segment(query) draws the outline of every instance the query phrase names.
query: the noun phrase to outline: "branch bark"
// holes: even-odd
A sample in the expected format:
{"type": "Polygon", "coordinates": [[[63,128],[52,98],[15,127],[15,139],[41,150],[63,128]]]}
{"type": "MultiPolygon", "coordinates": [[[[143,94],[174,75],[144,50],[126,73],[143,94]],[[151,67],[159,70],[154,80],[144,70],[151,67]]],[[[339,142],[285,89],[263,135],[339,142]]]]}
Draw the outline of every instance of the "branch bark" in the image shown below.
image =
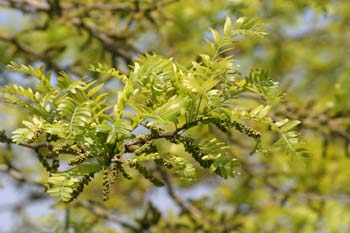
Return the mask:
{"type": "Polygon", "coordinates": [[[73,202],[76,205],[84,208],[88,210],[94,214],[95,215],[101,218],[112,221],[119,224],[124,227],[129,229],[135,232],[139,232],[139,229],[133,225],[123,220],[119,217],[118,216],[111,213],[100,206],[94,204],[90,202],[82,200],[77,200],[73,202]]]}
{"type": "Polygon", "coordinates": [[[203,219],[203,215],[200,210],[199,210],[195,207],[194,206],[189,204],[182,200],[180,196],[176,194],[176,193],[172,185],[168,174],[162,168],[158,166],[158,170],[163,180],[164,180],[166,189],[168,194],[181,209],[183,213],[188,213],[192,220],[196,221],[197,223],[202,217],[203,219]]]}
{"type": "MultiPolygon", "coordinates": [[[[90,212],[98,217],[114,222],[121,225],[126,228],[133,230],[134,232],[138,232],[139,229],[131,224],[123,220],[119,217],[111,213],[100,206],[91,203],[87,201],[80,200],[76,200],[72,203],[74,204],[90,211],[90,212]]],[[[24,183],[35,186],[39,187],[44,188],[44,185],[42,183],[32,180],[28,179],[26,176],[17,169],[9,165],[5,164],[0,164],[0,172],[6,173],[7,174],[12,178],[18,182],[20,183],[24,183]]]]}

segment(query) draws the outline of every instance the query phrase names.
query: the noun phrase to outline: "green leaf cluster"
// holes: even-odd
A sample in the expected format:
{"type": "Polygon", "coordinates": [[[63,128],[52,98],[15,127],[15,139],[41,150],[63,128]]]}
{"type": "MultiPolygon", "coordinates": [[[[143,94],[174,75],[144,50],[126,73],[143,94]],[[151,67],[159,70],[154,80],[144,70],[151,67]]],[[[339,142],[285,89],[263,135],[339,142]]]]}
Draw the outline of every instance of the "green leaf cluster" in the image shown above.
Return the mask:
{"type": "Polygon", "coordinates": [[[237,34],[264,36],[257,20],[240,19],[234,24],[227,17],[223,35],[211,28],[213,41],[209,41],[210,54],[200,54],[199,59],[186,66],[179,64],[171,58],[167,58],[154,54],[145,54],[135,61],[128,75],[99,64],[89,69],[121,80],[123,85],[116,97],[103,90],[103,84],[96,81],[90,81],[86,78],[77,79],[64,72],[60,73],[54,85],[50,74],[45,74],[43,69],[11,63],[7,68],[36,77],[39,83],[35,89],[21,87],[14,85],[0,89],[6,102],[21,106],[29,111],[29,119],[23,122],[24,127],[17,129],[13,132],[12,140],[19,144],[47,142],[47,148],[39,148],[41,155],[40,161],[44,164],[52,160],[62,162],[68,159],[69,170],[59,165],[52,169],[48,182],[47,192],[63,201],[70,201],[76,197],[91,180],[96,173],[103,171],[103,197],[107,199],[111,185],[121,174],[124,178],[132,179],[131,170],[136,170],[152,183],[158,186],[163,185],[163,181],[157,176],[157,166],[171,169],[183,179],[189,181],[194,179],[196,167],[193,162],[192,158],[202,167],[225,178],[234,176],[240,162],[224,143],[214,137],[202,142],[188,131],[203,126],[215,127],[227,135],[234,130],[249,137],[257,143],[252,152],[262,151],[261,138],[265,135],[249,121],[265,124],[282,137],[274,145],[283,147],[288,154],[307,153],[299,145],[299,135],[294,131],[290,131],[299,123],[295,121],[275,121],[267,115],[272,106],[262,105],[257,107],[247,106],[242,96],[248,94],[267,101],[273,96],[276,100],[281,96],[276,94],[277,85],[264,70],[252,70],[248,77],[243,76],[238,70],[231,51],[236,44],[234,40],[237,34]],[[157,141],[163,140],[183,147],[187,153],[187,157],[180,153],[163,153],[158,150],[157,141]],[[143,127],[149,132],[144,134],[138,133],[138,127],[143,127]],[[113,104],[106,104],[116,100],[113,104]]]}

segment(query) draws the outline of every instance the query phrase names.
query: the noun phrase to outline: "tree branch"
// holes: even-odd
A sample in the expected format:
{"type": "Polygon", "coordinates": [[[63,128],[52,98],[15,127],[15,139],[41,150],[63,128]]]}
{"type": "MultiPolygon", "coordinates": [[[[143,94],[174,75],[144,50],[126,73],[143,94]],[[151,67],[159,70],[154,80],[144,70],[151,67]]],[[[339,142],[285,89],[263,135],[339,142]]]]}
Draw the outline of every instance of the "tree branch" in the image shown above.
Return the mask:
{"type": "Polygon", "coordinates": [[[12,141],[12,139],[6,136],[5,130],[1,130],[0,133],[0,143],[14,144],[17,145],[28,148],[35,150],[39,150],[41,148],[48,147],[50,144],[48,142],[44,142],[35,144],[25,143],[18,143],[18,144],[12,141]]]}
{"type": "Polygon", "coordinates": [[[0,172],[2,172],[6,173],[11,177],[17,181],[21,183],[25,183],[36,186],[41,187],[43,187],[43,184],[39,182],[31,180],[30,180],[17,169],[9,165],[5,164],[0,164],[0,172]]]}
{"type": "Polygon", "coordinates": [[[36,60],[40,60],[48,65],[48,67],[50,67],[54,69],[57,73],[60,69],[59,68],[52,60],[49,56],[42,54],[28,48],[21,43],[19,42],[18,38],[14,37],[10,37],[6,36],[0,34],[0,40],[10,43],[19,51],[35,59],[36,60]]]}
{"type": "Polygon", "coordinates": [[[97,29],[94,29],[83,22],[82,21],[82,20],[78,18],[74,18],[73,20],[73,24],[78,28],[82,28],[92,37],[98,40],[106,50],[106,51],[110,52],[114,56],[116,55],[122,58],[129,64],[132,62],[130,55],[120,49],[115,43],[115,41],[106,34],[97,31],[97,29]]]}
{"type": "MultiPolygon", "coordinates": [[[[117,223],[121,225],[126,228],[128,228],[134,231],[134,232],[138,232],[138,228],[123,220],[119,217],[107,211],[101,207],[97,205],[95,205],[89,202],[81,200],[75,200],[73,203],[88,210],[93,214],[104,219],[112,221],[117,223]]],[[[42,183],[28,179],[25,175],[18,170],[11,166],[6,164],[0,164],[0,172],[6,173],[7,174],[18,182],[36,186],[39,187],[44,188],[44,185],[42,183]]]]}
{"type": "Polygon", "coordinates": [[[183,213],[188,213],[191,218],[192,219],[197,222],[198,222],[199,219],[203,218],[203,215],[200,210],[199,210],[195,207],[194,206],[184,202],[181,198],[181,197],[177,195],[172,185],[169,177],[167,173],[159,166],[158,165],[158,170],[165,183],[165,186],[168,194],[181,209],[183,213]]]}
{"type": "Polygon", "coordinates": [[[139,229],[131,224],[123,220],[119,217],[111,213],[100,206],[93,204],[90,202],[82,200],[75,200],[73,204],[77,205],[86,209],[93,213],[95,215],[101,218],[115,222],[126,228],[133,230],[135,232],[139,232],[139,229]]]}

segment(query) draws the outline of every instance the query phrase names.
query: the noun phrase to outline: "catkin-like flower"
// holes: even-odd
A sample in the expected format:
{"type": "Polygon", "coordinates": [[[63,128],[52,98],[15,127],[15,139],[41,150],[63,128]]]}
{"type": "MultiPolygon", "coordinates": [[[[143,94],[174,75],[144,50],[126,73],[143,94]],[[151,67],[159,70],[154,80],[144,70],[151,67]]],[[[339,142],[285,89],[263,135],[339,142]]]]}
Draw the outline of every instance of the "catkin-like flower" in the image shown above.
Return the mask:
{"type": "Polygon", "coordinates": [[[46,133],[46,141],[49,142],[56,141],[60,138],[56,135],[54,135],[47,133],[46,133]]]}
{"type": "Polygon", "coordinates": [[[147,141],[146,143],[134,150],[134,154],[137,155],[139,155],[143,153],[153,153],[157,151],[157,150],[156,146],[152,144],[154,142],[150,141],[147,141]]]}
{"type": "Polygon", "coordinates": [[[211,160],[204,160],[202,159],[206,154],[202,152],[199,146],[195,144],[193,139],[189,137],[182,136],[178,136],[178,138],[182,143],[186,151],[192,155],[193,157],[202,167],[207,168],[211,165],[213,161],[211,160]]]}
{"type": "Polygon", "coordinates": [[[86,152],[86,153],[81,154],[77,155],[68,161],[68,164],[71,165],[81,164],[81,163],[90,158],[94,156],[93,155],[89,153],[86,152]]]}
{"type": "Polygon", "coordinates": [[[119,159],[118,161],[112,161],[111,169],[112,169],[111,173],[111,177],[117,177],[118,173],[120,172],[125,179],[132,179],[132,178],[126,171],[122,165],[122,163],[119,159]]]}
{"type": "Polygon", "coordinates": [[[205,123],[211,123],[215,125],[217,127],[224,132],[226,132],[230,129],[233,128],[242,133],[247,135],[248,136],[253,138],[257,138],[261,137],[261,133],[247,126],[242,123],[232,120],[226,118],[206,117],[199,117],[199,121],[205,123]]]}
{"type": "Polygon", "coordinates": [[[74,190],[70,199],[68,202],[70,202],[79,196],[79,195],[84,189],[91,181],[93,178],[95,174],[94,173],[90,173],[84,176],[83,177],[74,190]]]}
{"type": "Polygon", "coordinates": [[[33,135],[30,140],[27,141],[27,143],[32,143],[37,139],[38,139],[43,132],[43,129],[37,129],[33,134],[33,135]]]}
{"type": "Polygon", "coordinates": [[[110,180],[112,185],[115,182],[119,173],[118,167],[116,163],[114,162],[112,162],[111,165],[110,180]]]}
{"type": "Polygon", "coordinates": [[[164,186],[163,180],[162,182],[159,178],[158,178],[153,175],[147,168],[136,162],[130,162],[129,165],[130,167],[134,168],[140,172],[145,178],[155,185],[161,187],[159,186],[164,186]]]}
{"type": "Polygon", "coordinates": [[[156,159],[155,162],[159,165],[163,166],[169,169],[173,168],[173,164],[170,162],[163,159],[156,159]]]}
{"type": "Polygon", "coordinates": [[[261,133],[243,124],[236,121],[234,121],[229,124],[231,125],[237,130],[242,133],[246,134],[248,136],[253,138],[257,138],[261,137],[261,133]]]}
{"type": "Polygon", "coordinates": [[[42,154],[41,153],[37,153],[37,157],[40,162],[43,166],[48,172],[52,172],[52,168],[46,157],[42,154]]]}
{"type": "Polygon", "coordinates": [[[0,142],[5,142],[5,143],[9,141],[9,139],[7,138],[5,130],[1,130],[0,133],[0,142]]]}
{"type": "Polygon", "coordinates": [[[109,178],[110,178],[109,174],[109,170],[107,169],[106,168],[103,172],[103,201],[104,201],[108,200],[110,192],[110,182],[109,178]]]}
{"type": "Polygon", "coordinates": [[[51,172],[57,172],[58,168],[60,164],[60,161],[56,158],[57,159],[53,159],[51,166],[51,172]]]}

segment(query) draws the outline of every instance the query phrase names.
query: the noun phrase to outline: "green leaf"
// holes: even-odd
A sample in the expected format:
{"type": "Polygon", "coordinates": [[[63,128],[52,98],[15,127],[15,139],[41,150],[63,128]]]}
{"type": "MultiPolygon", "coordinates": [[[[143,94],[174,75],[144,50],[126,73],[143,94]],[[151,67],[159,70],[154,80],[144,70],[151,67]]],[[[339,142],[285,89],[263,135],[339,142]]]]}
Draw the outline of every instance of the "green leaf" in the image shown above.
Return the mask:
{"type": "Polygon", "coordinates": [[[267,33],[264,28],[263,24],[260,22],[258,18],[251,18],[241,17],[237,19],[234,25],[234,30],[237,34],[242,35],[255,36],[259,37],[263,37],[268,34],[267,33]]]}
{"type": "Polygon", "coordinates": [[[255,116],[260,113],[260,111],[265,107],[263,105],[259,105],[259,106],[252,110],[250,113],[251,116],[255,116]]]}
{"type": "Polygon", "coordinates": [[[67,96],[68,97],[63,98],[57,108],[57,109],[61,116],[67,119],[67,122],[69,126],[69,130],[72,131],[80,127],[83,127],[91,121],[92,113],[88,102],[81,103],[81,104],[72,98],[67,96]]]}
{"type": "Polygon", "coordinates": [[[258,117],[261,118],[265,117],[270,110],[272,106],[268,105],[266,106],[262,109],[261,110],[258,114],[258,117]]]}
{"type": "Polygon", "coordinates": [[[224,32],[225,36],[230,36],[232,28],[232,22],[230,18],[231,17],[226,17],[226,20],[224,26],[224,32]]]}
{"type": "Polygon", "coordinates": [[[90,65],[89,70],[92,71],[100,73],[107,74],[113,77],[117,78],[123,82],[123,83],[127,83],[128,81],[128,80],[127,76],[122,74],[117,70],[113,68],[111,68],[105,65],[103,65],[100,63],[98,63],[97,66],[90,65]]]}
{"type": "Polygon", "coordinates": [[[48,188],[47,191],[51,196],[56,196],[61,200],[65,202],[67,202],[71,200],[74,189],[75,186],[78,185],[79,181],[77,178],[72,177],[65,173],[57,173],[55,174],[50,174],[52,175],[48,178],[47,185],[48,188]]]}
{"type": "Polygon", "coordinates": [[[208,29],[211,31],[214,41],[214,42],[218,43],[221,39],[221,37],[218,31],[214,29],[210,28],[208,29]]]}
{"type": "Polygon", "coordinates": [[[51,76],[50,74],[46,75],[45,76],[43,67],[37,68],[33,68],[32,66],[20,65],[19,65],[12,61],[6,67],[11,70],[20,72],[33,76],[38,79],[41,83],[43,88],[48,91],[51,90],[52,90],[52,88],[50,84],[51,76]]]}
{"type": "Polygon", "coordinates": [[[255,69],[250,72],[249,76],[245,78],[246,82],[245,84],[244,82],[244,87],[248,90],[261,96],[263,99],[268,100],[277,100],[279,99],[281,95],[276,89],[278,87],[278,83],[273,81],[269,75],[269,73],[265,70],[264,70],[255,69]]]}
{"type": "Polygon", "coordinates": [[[91,97],[105,85],[102,83],[98,85],[88,91],[87,96],[90,97],[91,97]]]}
{"type": "Polygon", "coordinates": [[[291,121],[283,125],[281,129],[280,128],[281,133],[284,133],[292,129],[296,126],[300,124],[301,122],[297,120],[293,120],[295,121],[291,121]]]}
{"type": "Polygon", "coordinates": [[[102,166],[97,164],[80,164],[64,172],[72,176],[82,176],[87,174],[99,172],[101,169],[102,171],[102,166]]]}
{"type": "Polygon", "coordinates": [[[284,119],[284,120],[273,123],[276,125],[274,126],[281,127],[290,121],[288,120],[290,119],[284,119]]]}

